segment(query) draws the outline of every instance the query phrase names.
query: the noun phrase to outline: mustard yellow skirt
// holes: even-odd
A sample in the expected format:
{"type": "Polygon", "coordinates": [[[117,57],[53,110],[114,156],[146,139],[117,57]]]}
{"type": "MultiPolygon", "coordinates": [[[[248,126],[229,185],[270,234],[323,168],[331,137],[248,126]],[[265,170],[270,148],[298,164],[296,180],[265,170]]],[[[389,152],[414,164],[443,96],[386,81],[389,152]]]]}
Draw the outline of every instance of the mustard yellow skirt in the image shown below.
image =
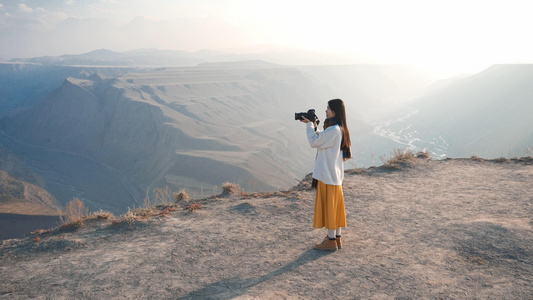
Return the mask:
{"type": "Polygon", "coordinates": [[[346,218],[344,200],[342,186],[338,185],[327,185],[320,181],[318,181],[316,194],[313,227],[316,228],[321,228],[325,227],[332,230],[341,227],[346,227],[346,218]]]}

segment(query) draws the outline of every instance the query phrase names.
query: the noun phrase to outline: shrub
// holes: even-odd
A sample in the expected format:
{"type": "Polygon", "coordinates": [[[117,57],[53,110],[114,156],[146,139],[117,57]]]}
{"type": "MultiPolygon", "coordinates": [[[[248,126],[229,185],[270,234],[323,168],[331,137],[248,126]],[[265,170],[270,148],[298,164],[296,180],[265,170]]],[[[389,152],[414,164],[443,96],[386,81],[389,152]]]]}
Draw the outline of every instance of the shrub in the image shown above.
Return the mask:
{"type": "Polygon", "coordinates": [[[222,184],[222,193],[223,195],[232,194],[238,193],[241,189],[241,188],[238,184],[234,183],[226,182],[222,184]]]}
{"type": "Polygon", "coordinates": [[[471,155],[471,160],[472,160],[480,162],[484,161],[484,159],[477,157],[479,156],[474,155],[472,157],[471,155]]]}
{"type": "Polygon", "coordinates": [[[431,157],[429,151],[425,150],[417,152],[416,157],[417,158],[425,159],[429,159],[431,157]]]}
{"type": "Polygon", "coordinates": [[[153,209],[151,208],[141,208],[139,207],[132,211],[133,216],[135,217],[146,218],[150,217],[153,213],[153,209]]]}
{"type": "Polygon", "coordinates": [[[402,149],[394,149],[393,152],[388,160],[383,156],[380,158],[383,163],[383,166],[388,169],[399,169],[403,167],[412,165],[415,161],[415,156],[411,150],[407,149],[408,150],[402,149]]]}
{"type": "Polygon", "coordinates": [[[130,226],[131,225],[138,220],[136,216],[132,210],[128,210],[125,214],[121,216],[120,220],[123,221],[127,222],[130,226]]]}
{"type": "Polygon", "coordinates": [[[71,225],[77,227],[83,226],[83,220],[86,219],[89,214],[88,212],[88,208],[85,207],[82,201],[77,198],[75,198],[67,204],[64,211],[60,215],[61,222],[63,226],[67,226],[71,225]]]}
{"type": "Polygon", "coordinates": [[[176,193],[174,194],[174,198],[175,202],[183,201],[187,201],[191,198],[188,192],[184,189],[183,189],[176,193]]]}

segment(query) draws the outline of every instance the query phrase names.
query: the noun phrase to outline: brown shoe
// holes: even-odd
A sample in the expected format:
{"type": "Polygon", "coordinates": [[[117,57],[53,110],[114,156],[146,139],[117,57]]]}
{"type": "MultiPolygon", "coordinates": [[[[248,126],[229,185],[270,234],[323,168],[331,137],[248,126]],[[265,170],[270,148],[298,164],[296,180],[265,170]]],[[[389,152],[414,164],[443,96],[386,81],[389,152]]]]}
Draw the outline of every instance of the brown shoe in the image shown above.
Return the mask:
{"type": "Polygon", "coordinates": [[[337,247],[339,250],[342,248],[342,241],[340,236],[338,237],[336,237],[336,241],[337,247]]]}
{"type": "Polygon", "coordinates": [[[326,237],[321,244],[316,244],[314,248],[318,250],[325,251],[336,251],[337,249],[337,241],[335,240],[330,240],[329,237],[326,237]]]}

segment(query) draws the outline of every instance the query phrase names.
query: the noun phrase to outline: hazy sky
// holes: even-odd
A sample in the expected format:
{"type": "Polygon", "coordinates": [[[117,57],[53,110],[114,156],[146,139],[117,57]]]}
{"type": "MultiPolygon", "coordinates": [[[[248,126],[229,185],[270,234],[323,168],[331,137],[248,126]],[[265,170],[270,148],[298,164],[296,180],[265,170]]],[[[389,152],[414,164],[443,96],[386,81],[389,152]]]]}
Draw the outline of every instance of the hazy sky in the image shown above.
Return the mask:
{"type": "Polygon", "coordinates": [[[418,63],[445,66],[459,66],[465,69],[482,67],[497,63],[533,63],[533,42],[530,31],[533,27],[533,20],[530,16],[531,1],[506,0],[502,1],[454,1],[408,0],[324,1],[304,0],[161,0],[157,1],[139,0],[28,0],[22,1],[0,0],[0,58],[27,57],[82,53],[103,48],[118,51],[146,48],[171,49],[193,51],[204,49],[234,49],[247,47],[246,52],[258,49],[257,45],[281,48],[295,48],[339,53],[352,58],[352,62],[418,63]]]}

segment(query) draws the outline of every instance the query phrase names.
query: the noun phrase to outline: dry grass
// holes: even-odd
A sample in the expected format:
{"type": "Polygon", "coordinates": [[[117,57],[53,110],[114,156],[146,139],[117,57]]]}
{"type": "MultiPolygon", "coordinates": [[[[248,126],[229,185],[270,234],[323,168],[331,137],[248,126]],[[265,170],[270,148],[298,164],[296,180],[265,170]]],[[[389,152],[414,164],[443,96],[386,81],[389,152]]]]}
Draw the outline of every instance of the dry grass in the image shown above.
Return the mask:
{"type": "MultiPolygon", "coordinates": [[[[112,225],[117,225],[125,222],[131,225],[136,222],[148,219],[153,216],[166,216],[170,213],[177,210],[179,206],[173,203],[168,203],[171,194],[167,188],[163,189],[154,189],[156,201],[162,203],[152,207],[150,199],[144,201],[146,205],[150,204],[149,207],[142,207],[134,209],[129,209],[125,214],[118,217],[114,217],[113,213],[101,210],[89,214],[89,210],[85,207],[83,202],[76,198],[67,204],[65,209],[60,216],[62,228],[69,227],[79,227],[83,226],[85,221],[94,219],[105,220],[110,220],[112,225]]],[[[188,208],[191,211],[201,208],[201,204],[193,203],[192,207],[188,208]]],[[[40,229],[31,233],[35,234],[40,234],[48,232],[40,229]]]]}
{"type": "Polygon", "coordinates": [[[348,174],[361,174],[365,172],[366,170],[366,168],[353,168],[355,169],[351,169],[344,171],[348,174]]]}
{"type": "Polygon", "coordinates": [[[190,211],[191,212],[193,212],[194,211],[202,208],[202,204],[200,203],[194,202],[186,206],[186,209],[190,211]]]}
{"type": "Polygon", "coordinates": [[[380,157],[384,168],[389,169],[400,169],[404,167],[408,167],[413,165],[416,160],[415,154],[411,150],[407,149],[394,149],[388,160],[385,156],[380,157]]]}
{"type": "Polygon", "coordinates": [[[67,204],[64,210],[60,216],[61,222],[61,227],[79,227],[83,226],[85,221],[95,219],[101,219],[112,220],[115,218],[113,213],[101,210],[94,212],[91,214],[89,213],[89,209],[85,207],[83,201],[75,198],[67,204]]]}
{"type": "Polygon", "coordinates": [[[474,155],[469,159],[480,162],[484,161],[486,160],[475,155],[474,155]]]}
{"type": "Polygon", "coordinates": [[[92,213],[91,217],[98,219],[113,219],[114,217],[113,213],[101,210],[100,211],[94,212],[92,213]]]}
{"type": "Polygon", "coordinates": [[[32,232],[29,233],[33,235],[38,235],[48,233],[52,231],[51,229],[43,230],[45,229],[38,229],[32,232]]]}
{"type": "Polygon", "coordinates": [[[147,208],[137,208],[133,210],[129,210],[127,213],[127,214],[131,211],[135,217],[142,219],[144,219],[148,218],[153,215],[153,213],[154,209],[151,207],[147,208]]]}
{"type": "Polygon", "coordinates": [[[222,194],[225,195],[231,194],[235,194],[241,191],[241,187],[238,184],[234,183],[226,182],[222,184],[222,194]]]}
{"type": "Polygon", "coordinates": [[[167,205],[173,203],[173,198],[172,193],[169,189],[168,186],[165,186],[165,189],[157,188],[153,191],[155,191],[155,200],[156,204],[163,204],[167,205]]]}
{"type": "Polygon", "coordinates": [[[277,190],[279,191],[269,192],[258,192],[250,193],[242,192],[240,193],[241,197],[241,199],[262,198],[280,197],[289,198],[293,198],[300,199],[300,194],[295,190],[281,191],[277,190]]]}
{"type": "MultiPolygon", "coordinates": [[[[137,222],[144,221],[154,216],[166,216],[172,212],[176,211],[180,206],[176,203],[180,201],[189,201],[191,197],[185,188],[176,193],[172,194],[167,186],[164,189],[160,188],[152,189],[153,201],[150,197],[149,189],[143,202],[144,206],[128,210],[125,214],[116,217],[110,212],[100,210],[90,214],[88,208],[85,207],[82,201],[76,198],[69,202],[61,216],[62,223],[61,227],[79,227],[83,226],[85,221],[93,219],[101,219],[110,220],[112,225],[117,225],[124,223],[131,225],[137,222]]],[[[300,200],[300,195],[294,191],[282,191],[255,193],[246,193],[237,183],[225,182],[222,186],[222,195],[239,194],[244,198],[268,197],[292,197],[300,200]]],[[[189,203],[185,208],[186,211],[193,212],[202,208],[202,204],[195,201],[189,203]]],[[[42,231],[35,231],[36,235],[42,231]]]]}
{"type": "Polygon", "coordinates": [[[116,225],[122,222],[125,222],[131,225],[137,221],[138,221],[138,217],[136,215],[132,210],[128,210],[128,212],[127,212],[118,219],[117,222],[114,222],[112,223],[116,225]]]}
{"type": "Polygon", "coordinates": [[[527,156],[529,157],[513,158],[512,157],[511,161],[516,162],[518,162],[526,164],[533,164],[533,157],[531,156],[527,156]]]}
{"type": "Polygon", "coordinates": [[[144,197],[143,203],[143,207],[147,209],[149,209],[161,204],[167,205],[172,203],[174,202],[174,198],[168,186],[165,186],[165,188],[157,188],[153,189],[151,193],[150,192],[149,188],[148,190],[147,188],[145,199],[144,197]],[[153,195],[154,199],[150,199],[150,193],[151,194],[153,195]]]}
{"type": "Polygon", "coordinates": [[[71,226],[78,227],[82,226],[84,221],[89,215],[88,208],[85,207],[82,201],[77,198],[75,198],[67,204],[65,208],[62,212],[60,216],[60,221],[61,219],[62,226],[67,227],[71,226]]]}
{"type": "Polygon", "coordinates": [[[508,159],[503,157],[499,157],[501,158],[497,158],[493,159],[494,162],[503,163],[508,161],[508,159]]]}
{"type": "Polygon", "coordinates": [[[166,216],[172,212],[177,210],[177,206],[175,205],[169,205],[167,206],[157,206],[162,210],[157,214],[161,216],[166,216]]]}

